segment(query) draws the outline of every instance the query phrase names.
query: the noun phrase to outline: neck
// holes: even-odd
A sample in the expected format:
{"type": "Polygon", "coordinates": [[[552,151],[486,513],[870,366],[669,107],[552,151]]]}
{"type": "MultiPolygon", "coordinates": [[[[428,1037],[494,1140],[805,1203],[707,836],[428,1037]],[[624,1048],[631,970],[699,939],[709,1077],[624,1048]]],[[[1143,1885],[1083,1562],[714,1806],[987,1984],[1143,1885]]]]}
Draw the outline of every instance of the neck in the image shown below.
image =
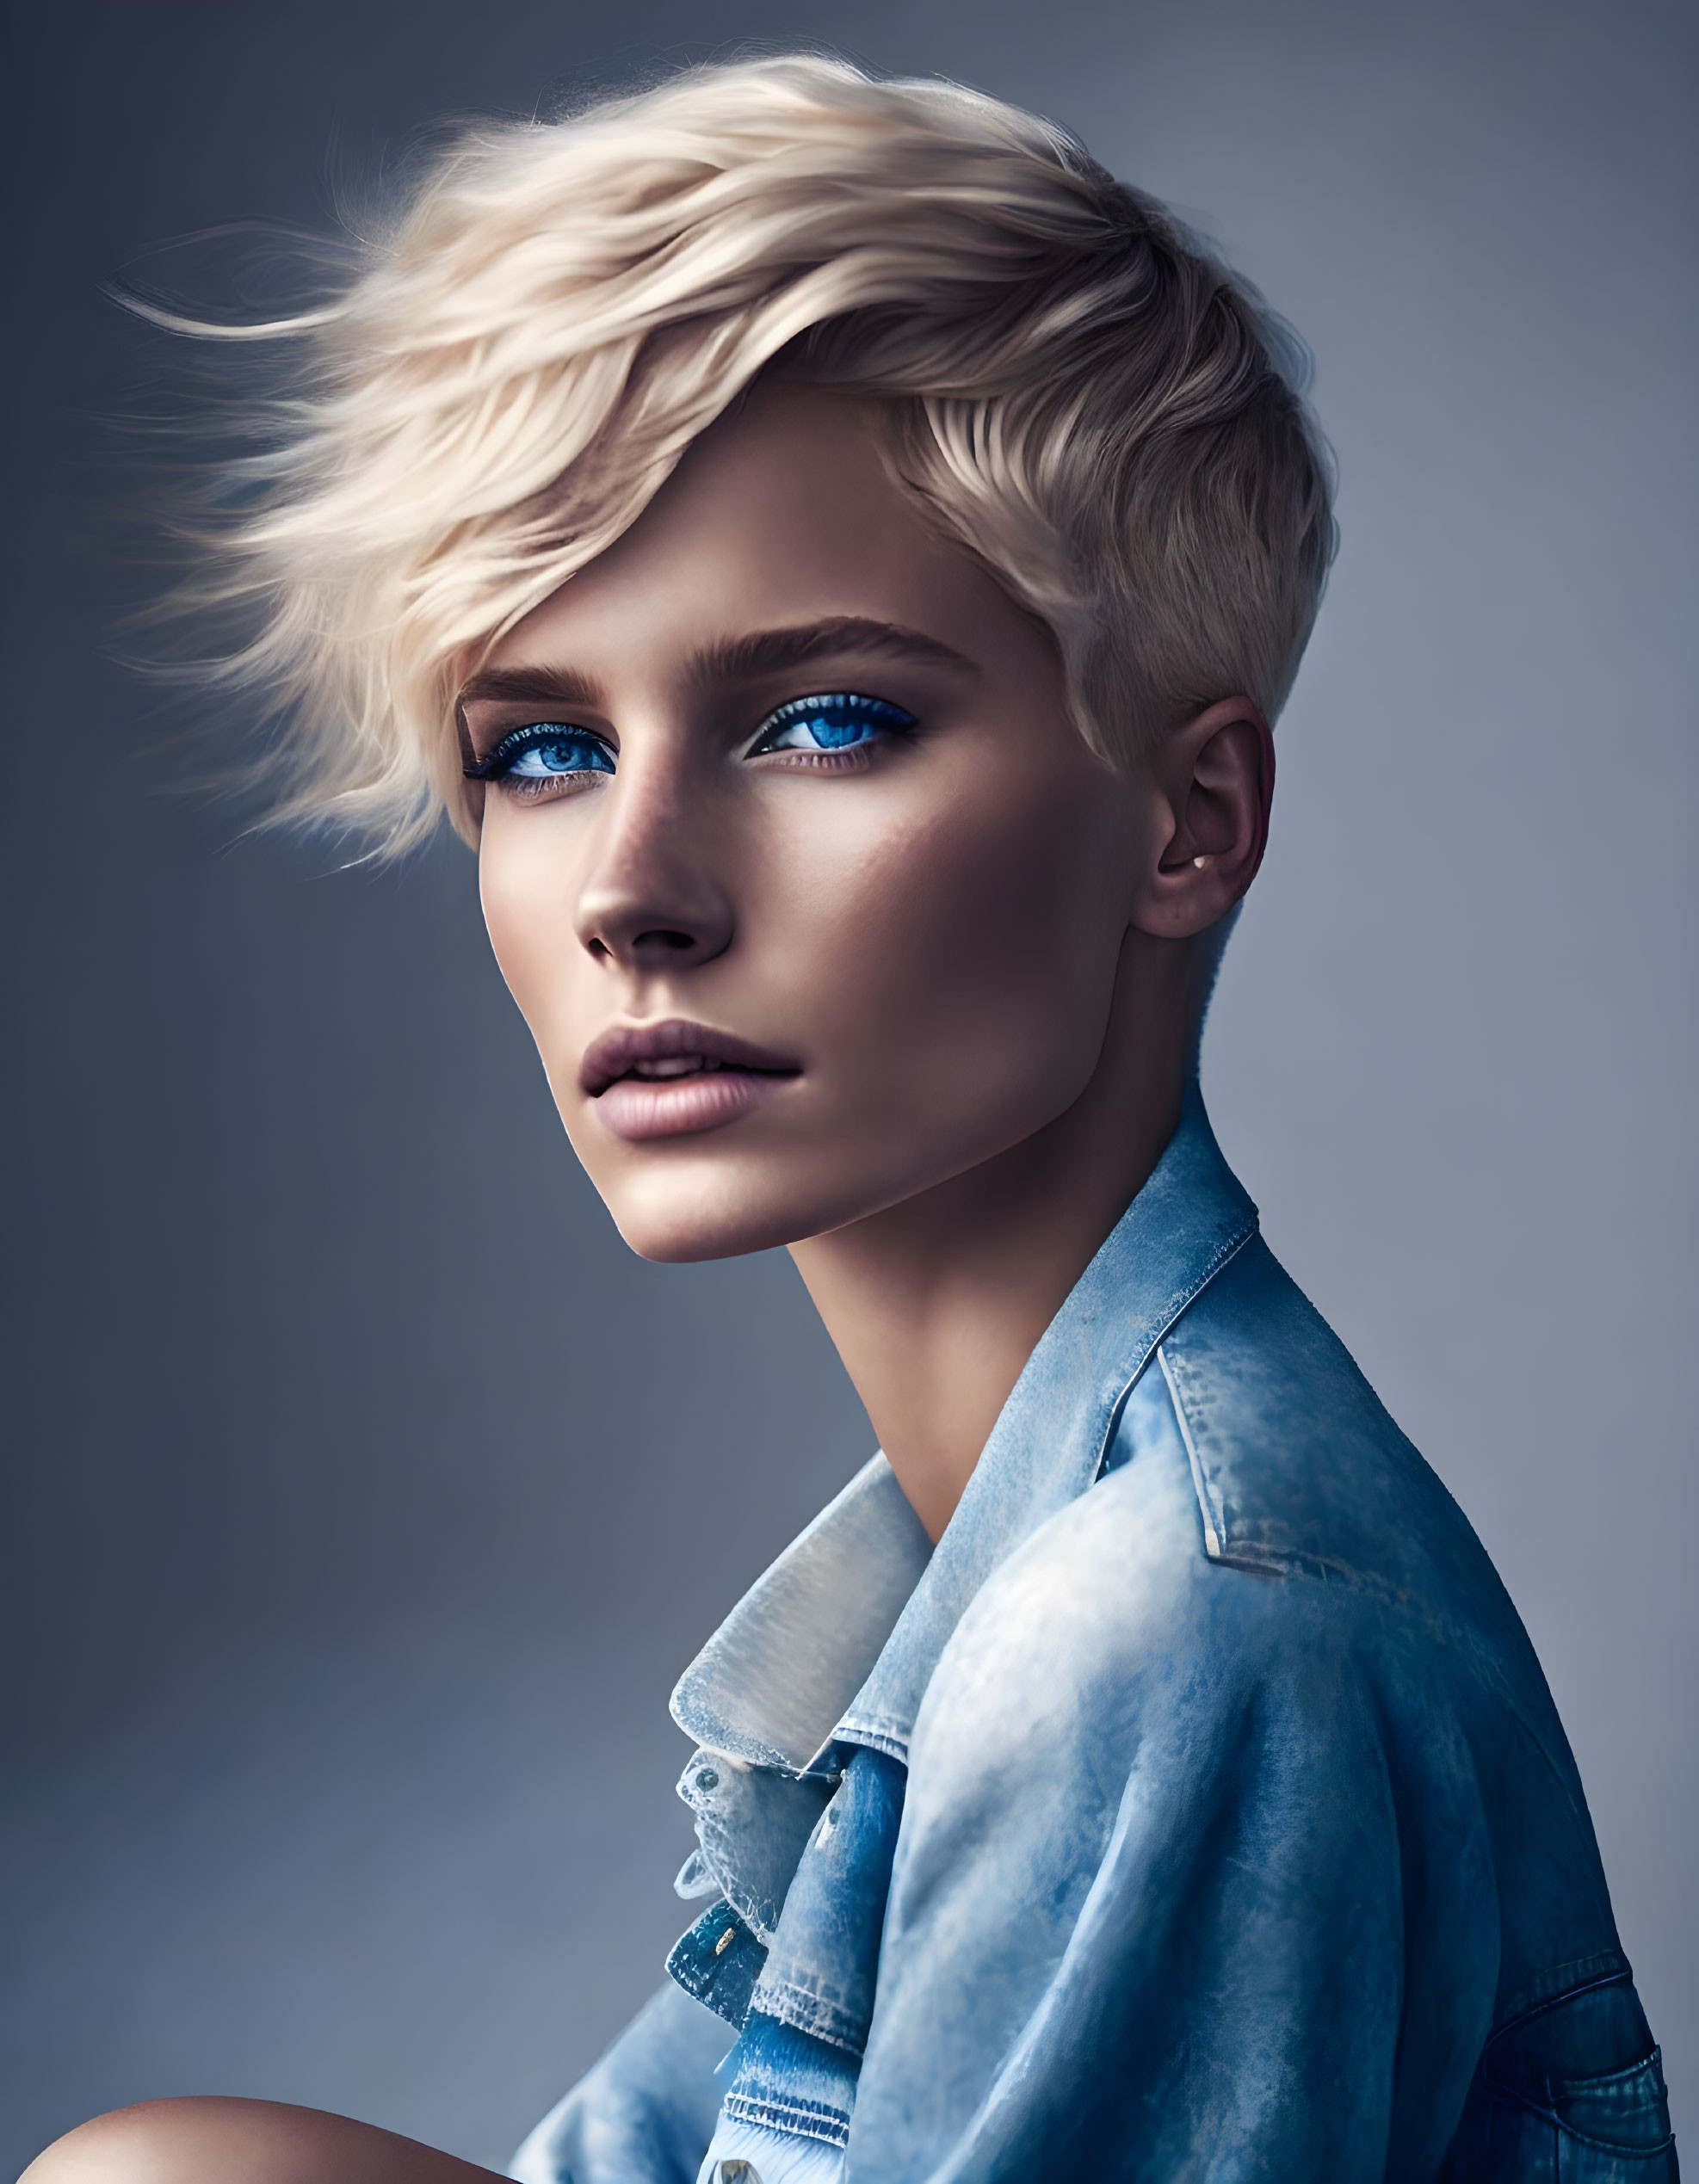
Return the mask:
{"type": "Polygon", "coordinates": [[[867,1411],[900,1485],[935,1543],[952,1516],[992,1427],[1040,1336],[1158,1160],[1178,1122],[1190,1063],[1191,950],[1132,931],[1124,947],[1103,1050],[1085,1091],[1057,1120],[1005,1152],[876,1215],[792,1246],[792,1255],[867,1411]]]}

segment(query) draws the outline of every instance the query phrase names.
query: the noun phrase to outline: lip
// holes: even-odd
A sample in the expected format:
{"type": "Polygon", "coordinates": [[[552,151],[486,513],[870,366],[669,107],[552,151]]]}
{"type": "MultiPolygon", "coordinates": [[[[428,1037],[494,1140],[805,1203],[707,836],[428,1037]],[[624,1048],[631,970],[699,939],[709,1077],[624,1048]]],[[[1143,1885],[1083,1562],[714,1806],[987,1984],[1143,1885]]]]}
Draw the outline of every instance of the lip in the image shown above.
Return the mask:
{"type": "Polygon", "coordinates": [[[630,1142],[693,1133],[720,1127],[749,1113],[801,1071],[795,1062],[722,1031],[686,1020],[669,1020],[652,1025],[616,1027],[591,1042],[578,1071],[581,1089],[597,1106],[598,1118],[613,1134],[630,1142]],[[684,1060],[697,1057],[711,1066],[681,1076],[654,1077],[635,1074],[638,1064],[684,1060]]]}

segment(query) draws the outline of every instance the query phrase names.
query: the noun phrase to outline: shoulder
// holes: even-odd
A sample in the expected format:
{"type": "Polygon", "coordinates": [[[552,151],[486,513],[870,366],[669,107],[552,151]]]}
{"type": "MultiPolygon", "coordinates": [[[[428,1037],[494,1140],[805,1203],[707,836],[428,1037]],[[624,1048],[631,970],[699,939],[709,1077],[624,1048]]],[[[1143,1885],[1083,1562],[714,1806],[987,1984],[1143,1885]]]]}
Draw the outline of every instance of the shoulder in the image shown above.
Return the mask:
{"type": "Polygon", "coordinates": [[[917,1902],[952,1899],[955,1879],[992,1845],[998,1871],[1044,1897],[1064,1924],[1080,1909],[1080,1892],[1113,1855],[1127,1873],[1188,1889],[1213,1844],[1333,1842],[1342,1826],[1367,1832],[1382,1848],[1391,1825],[1380,1700],[1362,1620],[1373,1606],[1362,1596],[1211,1561],[1189,1464],[1165,1379],[1152,1372],[1128,1400],[1126,1438],[1137,1442],[1128,1459],[1038,1528],[983,1584],[942,1654],[913,1726],[896,1898],[910,1919],[917,1902]]]}
{"type": "Polygon", "coordinates": [[[1301,1865],[1302,1889],[1319,1901],[1340,1878],[1417,1879],[1428,1951],[1491,1928],[1511,1988],[1547,1966],[1616,1946],[1582,1789],[1545,1680],[1516,1612],[1462,1513],[1387,1413],[1336,1337],[1260,1243],[1245,1248],[1167,1333],[1127,1397],[1107,1476],[1038,1527],[988,1575],[943,1649],[914,1724],[900,1873],[905,1903],[936,1892],[985,1845],[1068,1916],[1104,1860],[1119,1859],[1162,1895],[1193,1886],[1191,1861],[1236,1842],[1252,1867],[1277,1876],[1301,1865]]]}
{"type": "Polygon", "coordinates": [[[1378,1601],[1384,1608],[1504,1645],[1520,1641],[1520,1626],[1489,1558],[1459,1506],[1388,1414],[1343,1344],[1258,1237],[1242,1251],[1166,1335],[1157,1355],[1186,1449],[1209,1559],[1264,1575],[1303,1578],[1378,1601]]]}
{"type": "Polygon", "coordinates": [[[1263,1576],[1210,1563],[1184,1443],[1161,1374],[1152,1367],[1129,1397],[1115,1452],[1127,1459],[1045,1522],[993,1570],[963,1614],[940,1657],[916,1721],[910,1754],[911,1801],[948,1795],[998,1805],[1016,1785],[1060,1826],[1084,1805],[1117,1798],[1129,1768],[1177,1734],[1189,1741],[1195,1764],[1210,1749],[1228,1750],[1248,1705],[1290,1659],[1313,1681],[1324,1668],[1313,1636],[1301,1638],[1288,1601],[1263,1576]]]}
{"type": "Polygon", "coordinates": [[[1233,1716],[1276,1687],[1307,1712],[1338,1706],[1345,1685],[1485,1687],[1550,1735],[1549,1699],[1515,1611],[1463,1513],[1385,1410],[1341,1343],[1257,1238],[1225,1268],[1166,1336],[1126,1402],[1108,1476],[1045,1522],[990,1576],[944,1650],[916,1730],[918,1742],[973,1737],[991,1724],[1058,1750],[1089,1721],[1097,1738],[1107,1718],[1165,1710],[1183,1686],[1187,1720],[1233,1716]]]}

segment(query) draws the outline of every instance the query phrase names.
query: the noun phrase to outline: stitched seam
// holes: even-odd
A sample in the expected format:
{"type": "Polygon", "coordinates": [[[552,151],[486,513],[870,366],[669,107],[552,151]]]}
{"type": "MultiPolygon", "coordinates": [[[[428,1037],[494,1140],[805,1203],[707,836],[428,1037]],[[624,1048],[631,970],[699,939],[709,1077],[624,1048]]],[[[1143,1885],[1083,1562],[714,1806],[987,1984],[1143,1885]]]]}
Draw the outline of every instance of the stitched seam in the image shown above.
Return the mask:
{"type": "Polygon", "coordinates": [[[1263,1575],[1301,1576],[1323,1583],[1334,1580],[1393,1607],[1420,1606],[1411,1595],[1340,1558],[1309,1548],[1283,1548],[1252,1536],[1229,1539],[1225,1504],[1209,1482],[1194,1434],[1179,1377],[1164,1347],[1158,1347],[1157,1358],[1167,1385],[1177,1426],[1187,1453],[1206,1533],[1206,1552],[1211,1560],[1263,1575]]]}
{"type": "Polygon", "coordinates": [[[767,2098],[734,2092],[726,2098],[722,2112],[732,2119],[842,2148],[848,2144],[850,2117],[842,2111],[821,2104],[767,2098]]]}
{"type": "Polygon", "coordinates": [[[1171,1397],[1171,1403],[1189,1459],[1195,1490],[1203,1520],[1206,1552],[1213,1559],[1220,1559],[1224,1552],[1225,1512],[1216,1502],[1204,1472],[1179,1387],[1163,1347],[1159,1342],[1154,1354],[1171,1397]]]}
{"type": "Polygon", "coordinates": [[[1176,1303],[1144,1350],[1134,1370],[1112,1404],[1102,1437],[1097,1464],[1092,1475],[1093,1484],[1103,1478],[1110,1447],[1128,1401],[1154,1355],[1160,1360],[1161,1346],[1167,1336],[1226,1265],[1259,1234],[1259,1223],[1254,1210],[1245,1228],[1218,1248],[1195,1285],[1176,1303]]]}
{"type": "Polygon", "coordinates": [[[845,1717],[834,1735],[831,1743],[860,1744],[895,1759],[906,1767],[908,1761],[908,1745],[906,1738],[853,1715],[845,1717]]]}
{"type": "Polygon", "coordinates": [[[1615,1968],[1608,1971],[1598,1972],[1521,2009],[1495,2028],[1487,2041],[1489,2049],[1519,2027],[1560,2008],[1580,1996],[1608,1986],[1629,1983],[1632,1970],[1616,1952],[1605,1952],[1594,1958],[1579,1959],[1574,1966],[1556,1967],[1557,1973],[1593,1964],[1609,1964],[1615,1968]]]}
{"type": "Polygon", "coordinates": [[[1560,2137],[1591,2150],[1603,2151],[1624,2160],[1652,2159],[1668,2152],[1676,2144],[1673,2132],[1653,2146],[1631,2146],[1597,2138],[1571,2125],[1549,2107],[1511,2088],[1487,2088],[1487,2098],[1499,2108],[1514,2108],[1536,2116],[1551,2125],[1560,2137]]]}
{"type": "Polygon", "coordinates": [[[844,2051],[859,2060],[864,2047],[865,2028],[861,2018],[786,1980],[763,1978],[752,2000],[751,2008],[844,2051]]]}
{"type": "Polygon", "coordinates": [[[1407,1607],[1418,1604],[1416,1596],[1339,1558],[1307,1548],[1285,1548],[1256,1539],[1240,1539],[1224,1550],[1220,1559],[1245,1567],[1310,1576],[1322,1584],[1333,1580],[1344,1581],[1350,1589],[1365,1592],[1389,1605],[1407,1607]]]}
{"type": "Polygon", "coordinates": [[[1661,2046],[1655,2044],[1647,2054],[1638,2062],[1615,2071],[1558,2078],[1554,2082],[1560,2094],[1569,2095],[1579,2092],[1591,2092],[1597,2097],[1604,2097],[1611,2088],[1627,2086],[1628,2082],[1661,2065],[1661,2046]]]}

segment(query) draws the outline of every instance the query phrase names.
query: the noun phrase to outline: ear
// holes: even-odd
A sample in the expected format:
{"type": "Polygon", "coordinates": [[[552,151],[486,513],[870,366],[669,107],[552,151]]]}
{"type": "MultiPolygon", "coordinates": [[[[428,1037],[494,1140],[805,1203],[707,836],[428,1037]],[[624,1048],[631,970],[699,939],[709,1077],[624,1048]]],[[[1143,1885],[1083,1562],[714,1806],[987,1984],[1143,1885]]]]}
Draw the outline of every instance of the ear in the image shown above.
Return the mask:
{"type": "Polygon", "coordinates": [[[1214,704],[1169,735],[1151,763],[1158,796],[1155,855],[1139,876],[1132,920],[1134,926],[1159,938],[1186,939],[1213,925],[1243,896],[1255,877],[1266,848],[1275,774],[1273,737],[1260,708],[1250,699],[1238,695],[1214,704]]]}

